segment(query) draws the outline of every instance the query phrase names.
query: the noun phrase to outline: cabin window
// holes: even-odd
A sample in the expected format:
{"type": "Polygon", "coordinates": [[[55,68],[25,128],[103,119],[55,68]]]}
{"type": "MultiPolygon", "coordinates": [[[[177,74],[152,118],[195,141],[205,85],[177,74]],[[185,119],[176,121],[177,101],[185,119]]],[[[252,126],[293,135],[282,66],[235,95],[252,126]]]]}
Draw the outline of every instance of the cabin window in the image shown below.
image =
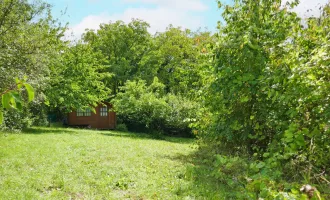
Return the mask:
{"type": "Polygon", "coordinates": [[[105,107],[101,107],[100,110],[100,116],[108,116],[108,111],[107,106],[103,106],[105,107]]]}
{"type": "Polygon", "coordinates": [[[91,110],[92,109],[88,108],[84,110],[79,109],[78,111],[77,109],[77,116],[91,116],[91,110]]]}

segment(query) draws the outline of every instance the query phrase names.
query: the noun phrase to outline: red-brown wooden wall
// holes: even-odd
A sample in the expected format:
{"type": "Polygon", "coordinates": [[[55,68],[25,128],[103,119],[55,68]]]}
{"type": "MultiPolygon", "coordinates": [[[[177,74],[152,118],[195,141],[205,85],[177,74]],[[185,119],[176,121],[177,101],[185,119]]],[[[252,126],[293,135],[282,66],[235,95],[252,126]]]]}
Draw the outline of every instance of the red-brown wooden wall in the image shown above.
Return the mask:
{"type": "MultiPolygon", "coordinates": [[[[68,114],[68,125],[73,126],[85,125],[89,125],[91,128],[104,129],[115,129],[116,125],[116,116],[115,112],[108,112],[108,116],[101,116],[100,113],[100,108],[104,106],[100,104],[95,108],[96,112],[96,113],[91,112],[91,116],[77,116],[77,112],[75,111],[72,112],[68,114]]],[[[108,108],[108,111],[111,107],[111,104],[106,104],[108,108]]]]}

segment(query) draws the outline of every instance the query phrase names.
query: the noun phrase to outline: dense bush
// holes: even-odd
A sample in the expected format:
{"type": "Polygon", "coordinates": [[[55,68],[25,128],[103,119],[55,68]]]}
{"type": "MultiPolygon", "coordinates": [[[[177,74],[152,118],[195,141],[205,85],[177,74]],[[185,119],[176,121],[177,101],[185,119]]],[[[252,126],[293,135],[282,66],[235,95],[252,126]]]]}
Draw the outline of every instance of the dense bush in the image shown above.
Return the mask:
{"type": "Polygon", "coordinates": [[[0,129],[8,131],[15,131],[13,132],[19,131],[32,125],[33,121],[33,120],[30,114],[27,109],[28,108],[24,108],[24,109],[20,111],[12,109],[4,111],[4,122],[1,126],[0,129]]]}
{"type": "Polygon", "coordinates": [[[127,132],[128,130],[127,126],[123,123],[118,124],[116,126],[116,130],[118,131],[127,132]]]}
{"type": "Polygon", "coordinates": [[[35,99],[34,101],[29,104],[29,112],[33,121],[32,125],[37,126],[45,126],[49,124],[48,113],[48,108],[43,102],[42,104],[42,100],[38,99],[35,99]]]}
{"type": "Polygon", "coordinates": [[[166,87],[155,78],[151,85],[147,86],[145,81],[141,80],[135,81],[127,81],[125,85],[121,88],[121,92],[114,98],[112,102],[119,118],[121,118],[129,126],[127,127],[134,126],[132,127],[141,126],[146,128],[150,131],[162,131],[168,134],[185,135],[189,135],[190,133],[189,125],[191,121],[195,120],[195,115],[197,107],[197,104],[190,101],[182,97],[171,94],[165,94],[164,88],[166,87]]]}
{"type": "Polygon", "coordinates": [[[23,107],[21,110],[15,109],[8,109],[4,111],[4,123],[1,125],[0,130],[15,131],[20,131],[23,129],[28,128],[31,126],[44,126],[48,124],[47,113],[46,106],[38,101],[38,99],[35,100],[35,101],[28,104],[23,105],[23,107]]]}
{"type": "MultiPolygon", "coordinates": [[[[302,22],[295,13],[281,7],[280,1],[251,1],[239,2],[233,6],[226,6],[223,16],[227,24],[220,27],[219,40],[214,50],[213,83],[205,92],[207,112],[203,113],[199,126],[199,133],[200,141],[213,147],[212,151],[216,153],[226,149],[227,153],[234,151],[252,156],[259,163],[260,171],[266,171],[272,181],[279,177],[291,181],[301,181],[307,183],[326,184],[329,179],[330,148],[329,115],[330,111],[328,94],[329,88],[330,41],[329,28],[330,22],[329,17],[330,11],[329,6],[323,8],[321,17],[306,19],[306,26],[301,26],[302,22]]],[[[268,186],[267,181],[261,178],[260,182],[268,186]]],[[[289,5],[294,6],[296,2],[289,5]]]]}
{"type": "Polygon", "coordinates": [[[213,151],[210,147],[204,146],[197,151],[193,158],[191,166],[188,166],[185,177],[193,181],[196,186],[194,191],[207,199],[264,199],[268,200],[277,199],[281,200],[294,199],[313,199],[317,200],[322,199],[327,199],[327,194],[320,194],[320,191],[327,192],[326,188],[317,187],[313,193],[313,198],[308,198],[308,194],[300,192],[302,184],[297,182],[289,182],[274,174],[282,174],[281,168],[268,170],[265,167],[267,163],[249,158],[250,156],[245,154],[232,152],[232,155],[216,154],[212,153],[213,151]]]}

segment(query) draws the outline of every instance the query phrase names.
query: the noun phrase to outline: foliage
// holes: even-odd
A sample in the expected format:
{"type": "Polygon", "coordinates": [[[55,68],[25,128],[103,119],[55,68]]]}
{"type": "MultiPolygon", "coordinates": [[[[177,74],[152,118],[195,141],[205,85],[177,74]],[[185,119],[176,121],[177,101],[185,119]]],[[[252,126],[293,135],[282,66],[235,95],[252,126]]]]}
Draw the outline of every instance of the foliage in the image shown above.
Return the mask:
{"type": "Polygon", "coordinates": [[[165,116],[168,109],[165,101],[162,97],[162,89],[163,85],[159,83],[157,79],[155,79],[154,84],[149,88],[147,88],[145,81],[140,80],[138,81],[129,81],[121,88],[123,92],[122,93],[118,93],[116,97],[112,102],[116,111],[118,115],[125,115],[121,118],[124,118],[130,121],[135,122],[141,124],[145,124],[147,127],[152,126],[157,126],[157,120],[162,120],[165,116]],[[150,91],[151,87],[155,90],[150,91]]]}
{"type": "MultiPolygon", "coordinates": [[[[225,6],[223,16],[226,22],[220,29],[217,45],[214,50],[213,82],[205,92],[205,102],[207,107],[198,125],[200,141],[212,147],[214,153],[222,152],[230,153],[234,150],[242,156],[246,155],[253,156],[261,174],[260,178],[257,182],[264,185],[262,190],[259,186],[258,195],[265,193],[267,198],[275,198],[279,193],[273,193],[272,188],[276,189],[275,183],[281,179],[319,184],[322,189],[329,177],[326,167],[330,161],[329,151],[330,145],[330,135],[328,129],[329,118],[328,95],[328,81],[329,51],[329,10],[328,5],[322,9],[323,15],[319,18],[306,19],[307,23],[305,27],[301,26],[302,20],[288,8],[282,7],[281,1],[262,0],[250,1],[237,1],[231,6],[225,6]]],[[[294,7],[298,2],[293,2],[287,6],[294,7]]]]}
{"type": "MultiPolygon", "coordinates": [[[[9,111],[5,113],[8,115],[12,109],[22,110],[23,108],[23,102],[24,100],[21,94],[22,89],[24,88],[26,92],[27,96],[27,101],[30,102],[34,99],[35,93],[34,95],[34,90],[30,84],[26,83],[26,80],[20,80],[16,78],[15,80],[16,82],[17,83],[10,88],[1,93],[0,92],[0,96],[2,100],[0,106],[1,104],[0,111],[0,124],[2,124],[4,119],[4,109],[8,110],[9,111]]],[[[10,123],[14,124],[11,127],[15,125],[18,121],[19,120],[15,120],[10,123]]],[[[21,126],[25,127],[24,124],[17,124],[18,127],[21,126]]],[[[9,123],[11,122],[7,121],[6,125],[11,124],[9,123]]]]}
{"type": "Polygon", "coordinates": [[[76,44],[75,46],[65,49],[62,53],[59,59],[51,68],[52,75],[49,86],[45,92],[50,106],[53,107],[69,111],[72,109],[77,109],[85,107],[94,106],[98,103],[109,98],[109,91],[106,87],[103,81],[112,75],[101,71],[106,67],[100,63],[102,63],[102,58],[98,52],[93,51],[89,44],[76,44]]]}
{"type": "Polygon", "coordinates": [[[13,110],[15,109],[6,110],[4,111],[4,115],[5,117],[3,123],[1,128],[0,126],[0,130],[8,131],[13,132],[19,132],[23,129],[30,127],[33,123],[33,117],[26,106],[25,106],[20,110],[13,110]]]}
{"type": "Polygon", "coordinates": [[[212,84],[208,93],[208,97],[207,101],[212,110],[211,111],[216,118],[213,127],[217,132],[221,132],[221,136],[227,141],[241,145],[245,144],[251,147],[254,141],[250,139],[261,134],[264,138],[259,145],[264,141],[266,142],[273,137],[273,124],[269,124],[264,122],[270,111],[267,105],[271,104],[272,100],[267,96],[268,90],[272,89],[265,80],[269,75],[268,67],[270,60],[270,49],[286,41],[288,38],[289,29],[296,20],[295,15],[280,9],[280,4],[272,3],[265,1],[251,1],[251,3],[237,3],[232,7],[227,7],[224,12],[224,18],[228,24],[220,29],[220,35],[218,45],[214,50],[215,58],[214,75],[216,79],[212,84]]]}
{"type": "MultiPolygon", "coordinates": [[[[265,162],[248,159],[249,155],[239,154],[226,155],[222,154],[214,154],[212,148],[207,146],[200,147],[199,150],[188,159],[188,167],[185,175],[188,180],[193,181],[190,188],[191,194],[199,194],[205,199],[281,199],[285,200],[290,199],[308,199],[307,195],[299,191],[302,185],[302,184],[295,182],[288,182],[280,178],[275,178],[273,173],[281,173],[281,169],[272,169],[273,172],[264,170],[265,162]]],[[[327,199],[328,196],[320,194],[318,189],[314,191],[313,199],[323,199],[327,199]]]]}
{"type": "Polygon", "coordinates": [[[104,59],[102,64],[107,66],[103,71],[113,73],[113,76],[105,82],[107,86],[112,89],[112,93],[116,94],[121,86],[128,80],[130,80],[137,76],[141,73],[141,66],[140,62],[143,56],[148,50],[151,37],[147,30],[150,25],[141,20],[133,19],[130,23],[126,24],[121,21],[111,22],[107,24],[101,24],[99,29],[96,31],[90,30],[85,33],[83,37],[84,41],[89,43],[93,47],[95,51],[100,51],[102,54],[104,59]]]}
{"type": "Polygon", "coordinates": [[[158,33],[153,37],[148,33],[147,29],[150,25],[143,21],[134,19],[130,23],[125,24],[121,21],[111,22],[108,24],[101,24],[100,29],[96,31],[90,30],[85,33],[83,37],[84,41],[89,43],[93,47],[95,51],[101,51],[104,58],[104,63],[108,67],[104,70],[114,74],[114,76],[106,82],[107,86],[112,89],[113,94],[119,93],[119,87],[124,85],[127,80],[133,80],[137,78],[144,80],[150,85],[154,77],[158,77],[161,82],[165,84],[166,93],[181,94],[191,97],[201,88],[206,77],[201,67],[200,63],[205,62],[199,56],[202,51],[206,53],[206,47],[209,42],[214,41],[210,32],[193,32],[187,29],[183,30],[170,25],[164,33],[158,33]]]}
{"type": "MultiPolygon", "coordinates": [[[[21,100],[18,93],[14,90],[17,86],[22,87],[18,84],[14,85],[13,80],[16,76],[20,81],[29,76],[29,85],[26,85],[28,98],[32,100],[32,87],[37,91],[35,95],[42,95],[42,89],[47,85],[49,64],[56,59],[58,52],[65,43],[61,39],[65,29],[53,19],[50,13],[50,5],[41,1],[15,0],[2,0],[0,6],[0,39],[1,43],[0,48],[0,91],[2,98],[2,105],[8,109],[13,109],[11,107],[21,107],[21,100]]],[[[25,119],[29,115],[28,110],[26,114],[9,111],[5,111],[7,114],[6,119],[25,119]]],[[[25,123],[22,121],[16,121],[10,124],[18,123],[14,126],[21,127],[20,123],[25,123]]],[[[11,123],[7,122],[7,126],[11,123]]],[[[32,119],[28,119],[30,122],[32,119]]]]}
{"type": "Polygon", "coordinates": [[[116,130],[118,131],[127,132],[128,130],[127,126],[123,123],[118,124],[116,126],[116,130]]]}
{"type": "Polygon", "coordinates": [[[112,101],[115,109],[120,118],[129,123],[142,125],[146,127],[150,130],[154,130],[158,131],[162,130],[174,133],[176,132],[180,134],[181,131],[187,131],[190,120],[193,120],[195,116],[194,113],[197,108],[196,104],[182,97],[180,97],[170,94],[165,94],[165,85],[159,82],[158,78],[154,78],[153,84],[147,86],[145,81],[141,80],[135,81],[127,81],[125,85],[121,87],[121,91],[117,95],[112,101]]]}
{"type": "MultiPolygon", "coordinates": [[[[284,5],[281,0],[236,0],[229,6],[225,6],[219,1],[225,23],[219,23],[219,33],[214,35],[207,31],[194,31],[169,26],[164,32],[151,35],[148,31],[149,23],[134,18],[128,25],[121,21],[101,24],[99,30],[87,30],[80,42],[68,44],[63,37],[66,28],[52,18],[50,5],[41,1],[17,0],[3,0],[0,6],[0,89],[1,102],[0,117],[1,129],[21,129],[33,124],[44,125],[48,111],[55,111],[60,116],[73,109],[92,107],[105,100],[112,101],[118,116],[118,130],[146,130],[154,134],[153,138],[165,138],[163,134],[190,134],[193,129],[204,156],[197,155],[201,160],[192,161],[184,176],[193,179],[201,189],[194,188],[196,198],[201,197],[220,199],[284,199],[307,198],[296,191],[299,184],[316,184],[320,192],[327,191],[330,177],[328,167],[330,160],[329,98],[330,10],[329,4],[320,8],[320,16],[301,20],[292,9],[300,2],[296,0],[284,5]],[[34,99],[32,104],[23,104],[24,100],[29,102],[34,99]],[[26,82],[25,76],[29,77],[29,85],[26,82]],[[13,77],[18,78],[13,86],[13,77]],[[228,189],[235,192],[223,192],[228,189]]],[[[120,179],[112,187],[125,191],[132,186],[130,180],[120,179]]],[[[177,194],[184,194],[186,188],[177,187],[177,194]]],[[[55,177],[61,190],[64,181],[55,177]]]]}
{"type": "Polygon", "coordinates": [[[195,118],[198,108],[197,98],[201,98],[202,94],[201,88],[209,81],[209,70],[205,70],[208,51],[210,47],[209,42],[213,42],[215,39],[210,32],[193,32],[187,29],[176,28],[170,25],[164,33],[158,33],[151,37],[147,30],[149,26],[146,22],[133,19],[130,23],[126,24],[120,21],[100,25],[100,29],[96,31],[92,30],[88,30],[83,36],[83,40],[91,46],[95,52],[101,52],[102,62],[105,66],[103,72],[109,72],[114,73],[112,77],[103,81],[108,88],[111,88],[118,117],[123,119],[130,129],[145,131],[145,129],[168,132],[175,134],[190,132],[189,125],[195,118]],[[160,87],[157,92],[145,85],[154,85],[152,87],[160,87]],[[162,83],[161,85],[154,83],[155,77],[162,83]]]}
{"type": "Polygon", "coordinates": [[[146,80],[149,80],[154,76],[157,76],[161,82],[165,84],[166,93],[180,94],[184,94],[189,97],[194,97],[194,94],[202,87],[204,75],[200,65],[204,60],[199,56],[207,41],[211,41],[212,36],[209,32],[195,33],[187,29],[183,30],[180,28],[176,28],[170,25],[165,32],[156,34],[151,45],[151,49],[144,57],[141,62],[144,64],[144,70],[149,70],[144,72],[144,74],[150,74],[152,77],[141,77],[146,80]]]}
{"type": "Polygon", "coordinates": [[[50,12],[50,5],[41,1],[36,1],[32,2],[25,0],[4,0],[0,5],[1,14],[0,15],[0,38],[1,44],[0,48],[1,52],[0,61],[0,90],[11,87],[13,77],[17,77],[22,80],[24,76],[29,76],[32,85],[43,85],[47,76],[48,68],[48,64],[54,60],[59,50],[64,43],[61,39],[65,30],[60,24],[56,24],[56,21],[52,19],[50,12]]]}

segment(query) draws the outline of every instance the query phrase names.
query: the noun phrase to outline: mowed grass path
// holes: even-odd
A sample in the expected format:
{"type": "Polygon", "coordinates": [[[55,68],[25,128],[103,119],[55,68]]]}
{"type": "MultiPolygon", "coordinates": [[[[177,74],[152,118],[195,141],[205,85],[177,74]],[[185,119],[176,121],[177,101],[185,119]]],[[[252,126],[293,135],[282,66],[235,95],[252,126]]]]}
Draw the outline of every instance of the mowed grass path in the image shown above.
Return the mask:
{"type": "Polygon", "coordinates": [[[162,140],[154,139],[147,135],[142,134],[124,133],[109,131],[99,131],[58,128],[33,128],[26,133],[18,134],[10,134],[0,133],[0,199],[189,199],[188,182],[184,177],[187,163],[183,159],[194,152],[193,139],[169,138],[162,140]]]}

